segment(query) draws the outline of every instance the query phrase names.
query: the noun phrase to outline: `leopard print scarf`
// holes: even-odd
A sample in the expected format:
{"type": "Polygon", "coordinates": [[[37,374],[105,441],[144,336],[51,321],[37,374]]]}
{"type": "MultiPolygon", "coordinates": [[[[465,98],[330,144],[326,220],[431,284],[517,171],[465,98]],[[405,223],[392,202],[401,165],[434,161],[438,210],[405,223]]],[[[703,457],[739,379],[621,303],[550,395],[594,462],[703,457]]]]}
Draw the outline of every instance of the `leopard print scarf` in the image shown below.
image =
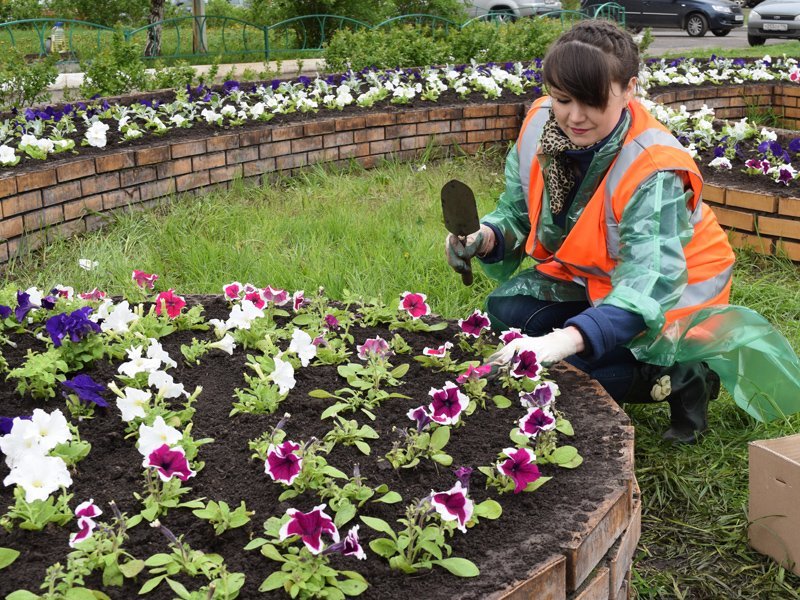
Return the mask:
{"type": "Polygon", "coordinates": [[[575,183],[575,177],[570,167],[569,160],[563,151],[581,148],[572,142],[568,137],[559,127],[552,112],[544,125],[540,140],[541,152],[548,157],[547,176],[545,180],[549,197],[550,210],[553,215],[560,213],[575,183]]]}

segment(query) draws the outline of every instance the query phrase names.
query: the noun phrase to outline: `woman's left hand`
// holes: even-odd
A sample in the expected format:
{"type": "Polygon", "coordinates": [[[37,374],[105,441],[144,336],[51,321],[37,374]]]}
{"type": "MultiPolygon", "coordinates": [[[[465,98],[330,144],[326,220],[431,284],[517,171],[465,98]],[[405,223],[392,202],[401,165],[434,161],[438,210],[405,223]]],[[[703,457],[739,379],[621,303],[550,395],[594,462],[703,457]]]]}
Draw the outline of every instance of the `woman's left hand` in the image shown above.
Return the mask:
{"type": "Polygon", "coordinates": [[[556,329],[552,332],[543,336],[537,337],[524,336],[513,340],[488,358],[487,364],[496,365],[503,365],[511,361],[515,354],[525,351],[533,351],[536,355],[538,361],[542,364],[548,365],[559,361],[567,357],[585,350],[585,343],[582,335],[576,327],[571,326],[564,329],[556,329]]]}

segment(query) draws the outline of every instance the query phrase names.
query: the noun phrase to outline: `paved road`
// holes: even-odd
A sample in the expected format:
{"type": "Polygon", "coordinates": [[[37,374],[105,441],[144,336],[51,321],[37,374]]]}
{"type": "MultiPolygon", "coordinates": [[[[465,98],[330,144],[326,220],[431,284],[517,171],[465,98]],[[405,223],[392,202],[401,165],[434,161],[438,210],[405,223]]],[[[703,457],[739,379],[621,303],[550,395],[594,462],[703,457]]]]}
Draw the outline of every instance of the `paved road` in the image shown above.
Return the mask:
{"type": "MultiPolygon", "coordinates": [[[[728,49],[749,48],[745,26],[731,31],[727,36],[721,37],[714,36],[711,32],[700,38],[690,37],[685,31],[676,29],[653,29],[654,41],[645,53],[651,56],[656,56],[668,52],[672,53],[701,48],[723,48],[728,49]]],[[[769,51],[770,45],[780,44],[787,40],[772,39],[767,41],[763,47],[766,55],[769,51]]],[[[798,52],[800,55],[800,43],[798,43],[798,52]]]]}

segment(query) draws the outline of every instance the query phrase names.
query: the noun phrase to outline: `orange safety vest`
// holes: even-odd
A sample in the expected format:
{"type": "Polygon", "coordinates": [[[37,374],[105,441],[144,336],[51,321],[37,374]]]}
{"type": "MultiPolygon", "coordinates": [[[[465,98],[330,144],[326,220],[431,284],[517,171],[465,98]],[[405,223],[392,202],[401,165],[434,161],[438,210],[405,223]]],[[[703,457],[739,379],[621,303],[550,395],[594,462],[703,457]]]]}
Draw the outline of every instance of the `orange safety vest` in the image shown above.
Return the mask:
{"type": "Polygon", "coordinates": [[[658,171],[673,171],[682,173],[694,192],[689,205],[694,234],[684,251],[688,272],[688,283],[676,305],[666,313],[666,324],[706,306],[728,303],[734,255],[726,235],[719,225],[714,214],[701,200],[702,178],[693,159],[668,130],[635,100],[629,103],[631,123],[619,153],[560,248],[554,253],[545,248],[536,237],[545,181],[537,155],[542,129],[550,114],[551,98],[544,97],[535,101],[524,122],[517,141],[522,189],[527,196],[531,229],[526,245],[526,252],[538,261],[537,270],[552,278],[578,282],[584,286],[593,305],[599,304],[612,290],[611,277],[619,258],[619,221],[626,205],[641,184],[658,171]]]}

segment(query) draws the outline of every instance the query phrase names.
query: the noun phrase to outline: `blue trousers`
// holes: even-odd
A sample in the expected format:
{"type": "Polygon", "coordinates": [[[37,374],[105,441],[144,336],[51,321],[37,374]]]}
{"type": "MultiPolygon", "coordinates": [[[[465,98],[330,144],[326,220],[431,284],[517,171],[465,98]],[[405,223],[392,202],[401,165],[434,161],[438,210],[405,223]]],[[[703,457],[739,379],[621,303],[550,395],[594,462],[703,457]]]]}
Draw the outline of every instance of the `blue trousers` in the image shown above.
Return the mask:
{"type": "MultiPolygon", "coordinates": [[[[557,302],[540,300],[526,295],[499,297],[490,295],[487,300],[487,309],[493,324],[519,328],[526,334],[532,336],[540,336],[549,333],[555,328],[562,328],[567,320],[589,307],[589,303],[585,301],[557,302]]],[[[587,360],[575,355],[564,359],[586,373],[601,384],[615,401],[621,404],[633,382],[635,368],[639,362],[627,348],[619,346],[596,360],[587,360]]]]}

